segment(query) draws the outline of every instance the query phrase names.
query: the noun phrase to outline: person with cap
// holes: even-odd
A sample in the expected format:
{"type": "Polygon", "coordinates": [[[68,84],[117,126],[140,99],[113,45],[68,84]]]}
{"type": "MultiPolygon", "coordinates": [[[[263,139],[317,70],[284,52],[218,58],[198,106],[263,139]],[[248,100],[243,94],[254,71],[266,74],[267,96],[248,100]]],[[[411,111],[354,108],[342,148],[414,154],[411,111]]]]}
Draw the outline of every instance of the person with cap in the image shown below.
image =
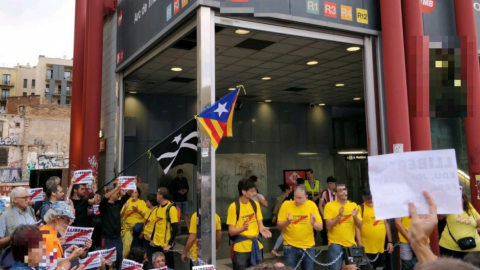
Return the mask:
{"type": "MultiPolygon", "coordinates": [[[[320,200],[318,206],[323,222],[325,222],[324,219],[324,205],[328,203],[336,200],[336,195],[335,191],[336,185],[336,178],[330,175],[327,179],[327,189],[326,189],[322,191],[320,200]]],[[[322,245],[328,245],[328,238],[327,229],[325,228],[321,231],[322,241],[322,245]]]]}
{"type": "MultiPolygon", "coordinates": [[[[273,211],[272,225],[273,223],[274,225],[277,221],[278,211],[279,213],[280,208],[284,202],[284,201],[288,200],[290,193],[292,193],[292,186],[288,185],[287,183],[279,185],[279,186],[283,193],[277,198],[277,202],[273,211]]],[[[274,247],[271,252],[274,256],[279,257],[279,255],[277,251],[280,246],[283,242],[283,232],[281,231],[280,230],[280,234],[275,243],[274,247]]]]}
{"type": "MultiPolygon", "coordinates": [[[[386,237],[388,241],[387,246],[387,252],[392,253],[394,249],[390,227],[388,222],[384,220],[377,220],[375,216],[372,197],[370,189],[366,188],[363,191],[363,196],[364,204],[361,205],[361,216],[363,221],[362,230],[356,229],[357,233],[357,244],[364,247],[367,256],[370,261],[375,260],[371,263],[374,269],[378,267],[385,267],[385,258],[384,254],[385,238],[386,237]],[[375,259],[378,254],[378,258],[376,260],[375,259]]],[[[370,266],[365,266],[361,269],[370,269],[370,266]]]]}
{"type": "Polygon", "coordinates": [[[319,200],[321,196],[322,190],[321,185],[319,180],[316,180],[313,174],[313,170],[310,168],[306,170],[306,177],[308,181],[305,181],[305,187],[308,195],[308,199],[311,200],[317,204],[319,203],[319,200]]]}
{"type": "Polygon", "coordinates": [[[144,223],[143,230],[139,237],[139,238],[143,240],[143,247],[146,249],[148,258],[150,258],[153,254],[153,248],[150,244],[152,234],[155,223],[156,223],[155,214],[152,214],[156,209],[158,206],[157,197],[156,199],[156,194],[149,194],[146,201],[146,206],[147,206],[149,210],[146,218],[144,223]]]}

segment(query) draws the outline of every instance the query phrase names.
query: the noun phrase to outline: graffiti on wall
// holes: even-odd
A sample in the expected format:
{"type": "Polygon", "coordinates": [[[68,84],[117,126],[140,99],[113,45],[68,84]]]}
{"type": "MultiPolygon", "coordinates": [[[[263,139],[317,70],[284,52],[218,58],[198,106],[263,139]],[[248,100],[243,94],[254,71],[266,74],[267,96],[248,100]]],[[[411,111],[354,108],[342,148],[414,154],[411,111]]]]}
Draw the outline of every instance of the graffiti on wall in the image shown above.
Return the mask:
{"type": "Polygon", "coordinates": [[[4,183],[11,182],[15,182],[20,181],[22,180],[21,176],[22,172],[21,168],[2,168],[4,169],[0,169],[0,182],[4,183]]]}
{"type": "Polygon", "coordinates": [[[32,161],[28,163],[27,162],[26,178],[29,179],[30,179],[30,174],[31,170],[37,169],[36,168],[36,162],[32,161]]]}
{"type": "Polygon", "coordinates": [[[18,145],[18,138],[14,137],[9,137],[1,138],[0,136],[0,146],[7,146],[14,145],[18,145]]]}
{"type": "MultiPolygon", "coordinates": [[[[37,169],[61,168],[68,168],[69,164],[69,158],[59,157],[58,156],[48,157],[44,155],[40,155],[39,157],[38,155],[38,164],[37,169]]],[[[32,164],[31,160],[28,164],[32,164]]],[[[33,162],[34,165],[36,163],[34,162],[33,162]]]]}

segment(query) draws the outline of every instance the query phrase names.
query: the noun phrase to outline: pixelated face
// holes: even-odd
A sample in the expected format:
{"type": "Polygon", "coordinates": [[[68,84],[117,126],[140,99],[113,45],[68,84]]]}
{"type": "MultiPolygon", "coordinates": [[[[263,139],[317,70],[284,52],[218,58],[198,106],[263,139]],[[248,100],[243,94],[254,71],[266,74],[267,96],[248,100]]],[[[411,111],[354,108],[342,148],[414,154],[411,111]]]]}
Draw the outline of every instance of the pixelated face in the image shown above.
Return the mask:
{"type": "Polygon", "coordinates": [[[306,178],[310,180],[313,180],[313,174],[309,171],[307,171],[306,174],[306,178]]]}
{"type": "Polygon", "coordinates": [[[297,206],[303,205],[307,201],[307,197],[306,193],[302,190],[296,190],[294,193],[294,199],[297,206]]]}
{"type": "Polygon", "coordinates": [[[346,200],[348,197],[348,192],[345,185],[338,185],[337,188],[337,197],[342,200],[346,200]]]}
{"type": "Polygon", "coordinates": [[[372,207],[373,207],[373,202],[372,198],[364,198],[364,201],[367,206],[372,207]]]}
{"type": "Polygon", "coordinates": [[[45,253],[46,255],[46,244],[42,241],[38,243],[33,243],[29,246],[28,255],[27,262],[28,260],[28,265],[32,267],[37,267],[42,262],[42,258],[45,253]]]}
{"type": "Polygon", "coordinates": [[[55,194],[57,201],[59,201],[64,200],[65,196],[65,193],[62,187],[60,186],[59,186],[56,193],[55,194]]]}
{"type": "Polygon", "coordinates": [[[250,199],[254,197],[257,193],[256,188],[249,188],[251,189],[246,190],[248,191],[242,190],[242,194],[246,196],[246,198],[250,199]]]}
{"type": "Polygon", "coordinates": [[[154,268],[160,268],[165,266],[165,257],[163,256],[158,256],[153,263],[154,268]]]}

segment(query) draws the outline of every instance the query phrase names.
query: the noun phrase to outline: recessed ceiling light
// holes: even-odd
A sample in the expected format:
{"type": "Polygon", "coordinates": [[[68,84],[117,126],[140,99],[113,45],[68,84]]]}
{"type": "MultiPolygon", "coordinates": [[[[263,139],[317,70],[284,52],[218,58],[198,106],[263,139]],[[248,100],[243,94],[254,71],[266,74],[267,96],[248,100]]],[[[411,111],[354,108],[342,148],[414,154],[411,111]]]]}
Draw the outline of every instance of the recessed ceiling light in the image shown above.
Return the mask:
{"type": "Polygon", "coordinates": [[[359,97],[355,97],[353,100],[357,101],[362,99],[359,97]]]}
{"type": "Polygon", "coordinates": [[[173,71],[178,72],[179,72],[183,70],[182,68],[178,67],[174,67],[170,69],[173,71]]]}
{"type": "Polygon", "coordinates": [[[305,64],[312,66],[313,65],[317,65],[318,63],[318,61],[310,61],[305,64]]]}
{"type": "Polygon", "coordinates": [[[138,92],[132,91],[128,92],[131,94],[136,94],[138,92]]]}
{"type": "Polygon", "coordinates": [[[337,87],[342,87],[346,85],[343,83],[338,83],[334,85],[337,87]]]}
{"type": "Polygon", "coordinates": [[[228,88],[229,91],[233,91],[237,88],[235,88],[231,87],[233,88],[228,88]]]}
{"type": "Polygon", "coordinates": [[[325,103],[321,103],[321,104],[318,105],[320,106],[325,106],[325,103]]]}
{"type": "Polygon", "coordinates": [[[266,103],[269,103],[273,100],[265,100],[266,103]]]}
{"type": "Polygon", "coordinates": [[[271,80],[271,77],[263,77],[260,79],[265,80],[271,80]]]}
{"type": "Polygon", "coordinates": [[[249,34],[250,32],[249,30],[243,29],[239,29],[235,30],[235,33],[241,35],[249,34]]]}
{"type": "Polygon", "coordinates": [[[361,49],[360,47],[351,47],[347,48],[347,50],[348,51],[352,52],[357,51],[361,49]]]}

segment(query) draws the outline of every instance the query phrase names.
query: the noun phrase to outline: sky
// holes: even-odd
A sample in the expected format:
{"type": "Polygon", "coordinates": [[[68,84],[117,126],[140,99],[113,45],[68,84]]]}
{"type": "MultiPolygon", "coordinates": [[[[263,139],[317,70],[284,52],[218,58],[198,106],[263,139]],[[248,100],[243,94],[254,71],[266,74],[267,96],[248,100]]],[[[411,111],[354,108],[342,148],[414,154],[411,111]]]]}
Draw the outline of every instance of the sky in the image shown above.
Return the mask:
{"type": "Polygon", "coordinates": [[[67,59],[73,59],[74,23],[75,0],[0,0],[0,66],[12,67],[19,63],[22,65],[29,63],[33,66],[37,65],[39,55],[43,55],[54,58],[63,58],[65,54],[67,59]]]}

